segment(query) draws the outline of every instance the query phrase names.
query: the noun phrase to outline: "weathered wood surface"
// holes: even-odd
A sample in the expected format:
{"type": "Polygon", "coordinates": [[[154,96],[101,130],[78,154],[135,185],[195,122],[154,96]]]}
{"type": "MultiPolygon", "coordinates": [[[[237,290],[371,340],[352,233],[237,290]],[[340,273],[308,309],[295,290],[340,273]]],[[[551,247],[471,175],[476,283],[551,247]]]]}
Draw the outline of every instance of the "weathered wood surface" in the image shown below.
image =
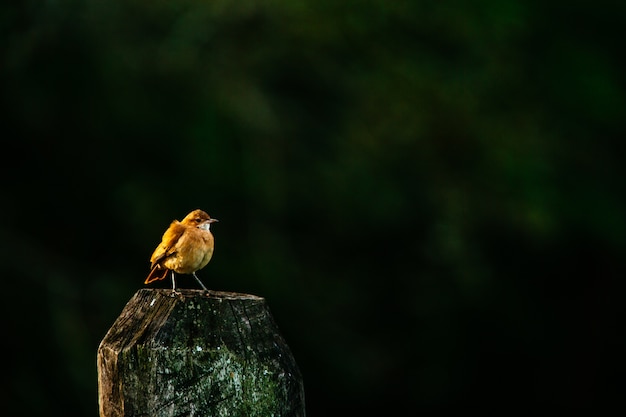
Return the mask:
{"type": "Polygon", "coordinates": [[[196,290],[181,290],[182,296],[172,296],[171,290],[143,289],[138,291],[125,307],[100,344],[97,357],[100,413],[100,417],[231,416],[296,417],[305,416],[303,383],[299,370],[289,348],[280,334],[263,298],[245,294],[217,292],[206,293],[196,290]]]}

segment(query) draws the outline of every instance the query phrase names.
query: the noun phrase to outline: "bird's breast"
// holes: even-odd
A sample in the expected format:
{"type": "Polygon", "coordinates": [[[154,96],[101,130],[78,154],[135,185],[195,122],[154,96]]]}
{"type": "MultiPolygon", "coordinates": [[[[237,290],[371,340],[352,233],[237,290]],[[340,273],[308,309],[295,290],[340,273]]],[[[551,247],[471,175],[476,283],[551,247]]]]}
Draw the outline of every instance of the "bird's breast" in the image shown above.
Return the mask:
{"type": "Polygon", "coordinates": [[[185,274],[189,274],[205,267],[212,257],[214,245],[214,239],[210,232],[195,229],[193,233],[185,233],[177,243],[175,254],[163,263],[166,267],[173,270],[178,273],[185,274]]]}

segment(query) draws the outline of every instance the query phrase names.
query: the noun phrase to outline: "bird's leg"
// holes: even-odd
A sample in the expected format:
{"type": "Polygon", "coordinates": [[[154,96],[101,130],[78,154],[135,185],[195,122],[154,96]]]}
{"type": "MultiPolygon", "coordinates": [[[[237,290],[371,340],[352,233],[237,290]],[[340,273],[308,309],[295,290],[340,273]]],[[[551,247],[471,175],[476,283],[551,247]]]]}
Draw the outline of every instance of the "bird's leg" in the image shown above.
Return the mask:
{"type": "Polygon", "coordinates": [[[176,292],[175,274],[176,273],[172,270],[171,270],[172,288],[172,296],[177,295],[179,296],[183,294],[177,291],[176,292]]]}
{"type": "Polygon", "coordinates": [[[195,272],[192,273],[192,274],[196,280],[200,285],[204,291],[209,292],[209,291],[206,287],[197,276],[195,272]]]}

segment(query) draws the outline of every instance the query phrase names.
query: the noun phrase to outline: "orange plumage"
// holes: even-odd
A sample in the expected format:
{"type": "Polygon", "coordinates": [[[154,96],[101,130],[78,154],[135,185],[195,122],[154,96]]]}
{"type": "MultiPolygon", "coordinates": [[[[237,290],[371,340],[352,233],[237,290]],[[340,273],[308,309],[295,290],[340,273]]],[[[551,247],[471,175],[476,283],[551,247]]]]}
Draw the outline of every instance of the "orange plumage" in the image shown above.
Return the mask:
{"type": "Polygon", "coordinates": [[[205,267],[211,259],[214,248],[214,238],[210,231],[210,224],[219,220],[213,219],[205,212],[201,210],[194,210],[185,217],[181,222],[174,220],[164,234],[162,240],[153,253],[150,260],[151,264],[151,271],[146,279],[145,284],[166,278],[168,271],[172,271],[172,286],[175,291],[175,282],[174,273],[185,274],[192,274],[205,291],[206,288],[194,273],[205,267]]]}

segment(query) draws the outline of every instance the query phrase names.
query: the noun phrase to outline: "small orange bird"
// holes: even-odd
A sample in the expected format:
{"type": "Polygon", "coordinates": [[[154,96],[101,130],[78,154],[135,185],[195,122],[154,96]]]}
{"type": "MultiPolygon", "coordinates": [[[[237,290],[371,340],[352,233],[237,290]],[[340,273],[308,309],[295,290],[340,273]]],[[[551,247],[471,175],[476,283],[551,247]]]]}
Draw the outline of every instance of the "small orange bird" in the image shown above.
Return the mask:
{"type": "Polygon", "coordinates": [[[211,259],[214,249],[214,238],[210,231],[210,224],[219,221],[212,218],[205,212],[198,209],[189,213],[181,222],[174,220],[164,234],[161,242],[157,247],[151,257],[151,271],[146,279],[145,284],[166,278],[168,271],[171,271],[172,291],[176,291],[175,273],[184,274],[192,274],[203,289],[208,291],[195,272],[205,267],[211,259]]]}

